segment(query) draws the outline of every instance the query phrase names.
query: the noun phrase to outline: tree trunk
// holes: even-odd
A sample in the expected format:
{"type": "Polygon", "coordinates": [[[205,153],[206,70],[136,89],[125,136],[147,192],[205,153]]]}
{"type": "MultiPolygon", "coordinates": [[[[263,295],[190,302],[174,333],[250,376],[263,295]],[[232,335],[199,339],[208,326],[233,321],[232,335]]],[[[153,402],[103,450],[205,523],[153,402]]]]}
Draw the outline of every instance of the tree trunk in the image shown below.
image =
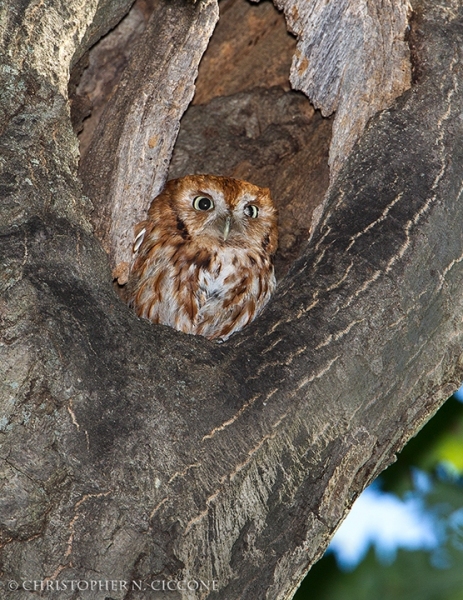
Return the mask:
{"type": "MultiPolygon", "coordinates": [[[[327,113],[336,110],[331,156],[331,182],[326,197],[315,211],[310,240],[281,283],[262,317],[222,345],[139,320],[114,292],[111,267],[122,282],[134,223],[165,180],[180,118],[191,98],[198,64],[218,17],[215,0],[159,2],[98,127],[82,166],[88,200],[77,175],[78,143],[71,126],[67,89],[70,67],[84,57],[86,50],[127,12],[132,1],[52,0],[46,3],[11,0],[1,13],[1,215],[2,301],[0,448],[1,464],[0,522],[2,598],[35,599],[42,585],[44,598],[290,599],[309,566],[321,556],[337,526],[363,488],[378,475],[459,384],[463,373],[462,337],[463,211],[462,92],[463,9],[457,0],[415,0],[409,33],[414,82],[410,90],[403,35],[407,30],[407,2],[280,2],[299,41],[291,81],[327,113]]],[[[309,180],[298,190],[310,192],[309,180]]]]}

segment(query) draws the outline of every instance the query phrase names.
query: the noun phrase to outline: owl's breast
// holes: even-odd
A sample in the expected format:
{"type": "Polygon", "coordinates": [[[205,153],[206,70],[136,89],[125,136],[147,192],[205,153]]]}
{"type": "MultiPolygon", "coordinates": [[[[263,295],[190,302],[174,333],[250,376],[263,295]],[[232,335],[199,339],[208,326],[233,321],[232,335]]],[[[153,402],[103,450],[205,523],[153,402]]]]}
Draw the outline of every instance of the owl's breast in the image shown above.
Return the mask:
{"type": "Polygon", "coordinates": [[[207,267],[203,267],[199,266],[197,274],[198,280],[198,287],[201,293],[205,295],[206,299],[214,299],[218,300],[224,297],[228,293],[230,288],[242,274],[245,268],[243,258],[233,249],[224,248],[216,251],[211,255],[211,259],[207,267]]]}
{"type": "Polygon", "coordinates": [[[233,333],[241,329],[258,315],[267,303],[276,285],[271,259],[260,251],[225,245],[212,249],[184,240],[180,243],[163,243],[151,235],[149,246],[133,268],[134,280],[132,291],[132,303],[136,308],[138,314],[154,322],[169,325],[186,333],[199,334],[211,339],[218,338],[226,339],[233,333]]]}
{"type": "Polygon", "coordinates": [[[232,333],[241,329],[260,312],[268,301],[276,285],[273,268],[269,260],[259,256],[254,256],[244,249],[224,247],[214,252],[207,268],[199,268],[197,275],[198,286],[196,295],[198,303],[198,312],[196,318],[196,333],[210,337],[220,337],[225,339],[232,333]],[[218,332],[216,336],[213,332],[218,332]]]}

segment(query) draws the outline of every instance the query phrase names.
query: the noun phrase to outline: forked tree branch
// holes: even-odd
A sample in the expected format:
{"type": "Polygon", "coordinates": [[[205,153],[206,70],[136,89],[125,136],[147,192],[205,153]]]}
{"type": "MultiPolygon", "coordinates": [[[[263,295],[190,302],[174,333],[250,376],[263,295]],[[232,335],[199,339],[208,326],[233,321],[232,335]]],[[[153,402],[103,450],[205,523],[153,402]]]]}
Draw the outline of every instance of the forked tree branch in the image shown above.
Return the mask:
{"type": "MultiPolygon", "coordinates": [[[[373,118],[332,185],[324,212],[306,250],[283,281],[263,316],[222,346],[140,320],[115,296],[107,257],[88,226],[88,206],[81,193],[76,173],[77,144],[70,126],[65,94],[69,64],[91,21],[103,22],[97,2],[50,1],[45,8],[10,0],[11,14],[2,16],[2,188],[1,225],[2,287],[1,501],[2,581],[53,581],[47,598],[154,598],[152,591],[72,592],[58,588],[65,580],[217,580],[219,591],[166,592],[168,598],[289,599],[309,566],[322,554],[332,534],[360,491],[371,481],[459,384],[463,370],[461,314],[463,153],[458,142],[463,129],[462,62],[463,10],[458,1],[416,1],[412,41],[420,78],[392,107],[373,118]]],[[[4,590],[4,598],[34,598],[30,592],[4,590]]]]}

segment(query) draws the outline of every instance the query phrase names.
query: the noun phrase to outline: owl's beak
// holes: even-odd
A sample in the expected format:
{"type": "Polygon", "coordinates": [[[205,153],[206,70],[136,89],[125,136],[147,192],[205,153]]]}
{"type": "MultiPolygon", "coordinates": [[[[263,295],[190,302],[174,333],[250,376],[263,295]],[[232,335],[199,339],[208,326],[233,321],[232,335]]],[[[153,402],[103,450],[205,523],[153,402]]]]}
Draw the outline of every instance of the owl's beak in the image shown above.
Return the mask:
{"type": "Polygon", "coordinates": [[[231,217],[229,216],[228,215],[225,219],[224,223],[223,232],[223,237],[224,241],[226,241],[228,237],[230,230],[231,221],[231,217]]]}

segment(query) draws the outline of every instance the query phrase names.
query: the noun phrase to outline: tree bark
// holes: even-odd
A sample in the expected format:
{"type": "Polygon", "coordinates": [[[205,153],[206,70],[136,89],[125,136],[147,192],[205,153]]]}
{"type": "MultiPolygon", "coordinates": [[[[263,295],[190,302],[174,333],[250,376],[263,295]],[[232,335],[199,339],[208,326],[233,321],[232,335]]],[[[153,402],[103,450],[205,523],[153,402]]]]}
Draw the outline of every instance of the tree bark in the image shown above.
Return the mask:
{"type": "Polygon", "coordinates": [[[195,4],[179,0],[159,1],[123,75],[116,94],[108,104],[104,117],[100,122],[89,149],[83,158],[82,170],[85,174],[85,190],[95,203],[96,209],[93,221],[96,232],[115,265],[115,275],[122,284],[126,283],[133,239],[133,226],[143,218],[152,198],[160,192],[166,181],[167,170],[182,115],[193,97],[198,65],[218,17],[217,0],[203,0],[195,4]]]}
{"type": "MultiPolygon", "coordinates": [[[[52,0],[44,5],[11,0],[9,13],[2,12],[1,229],[1,309],[0,513],[3,597],[21,600],[37,597],[31,590],[34,580],[48,587],[46,598],[145,598],[290,599],[309,566],[322,555],[333,533],[359,493],[383,469],[459,384],[462,378],[463,240],[459,229],[463,216],[462,88],[463,9],[457,0],[415,0],[410,42],[416,83],[387,109],[373,117],[333,179],[322,214],[306,248],[281,283],[265,314],[222,346],[138,319],[113,292],[109,259],[91,230],[91,208],[77,176],[78,145],[71,127],[66,93],[70,67],[131,3],[52,0]],[[199,590],[153,591],[150,581],[203,581],[199,590]],[[71,590],[71,582],[109,581],[110,589],[71,590]],[[144,582],[145,590],[130,589],[131,582],[144,582]]],[[[210,33],[217,13],[212,1],[193,4],[167,3],[179,16],[158,24],[162,35],[168,25],[187,40],[210,33]]],[[[159,108],[172,137],[191,94],[195,69],[207,39],[200,39],[177,101],[166,91],[159,108]]],[[[100,189],[110,189],[120,172],[118,147],[104,149],[109,172],[100,189]]],[[[175,56],[159,72],[159,87],[175,73],[175,56]]],[[[166,163],[156,175],[158,181],[167,173],[170,145],[166,142],[161,153],[166,163]]],[[[102,212],[106,207],[98,190],[91,199],[102,212]]]]}
{"type": "Polygon", "coordinates": [[[294,89],[301,90],[309,96],[316,108],[320,108],[324,117],[336,111],[332,144],[330,150],[330,165],[334,174],[338,172],[370,118],[376,113],[390,105],[393,100],[409,87],[410,81],[409,49],[403,36],[411,8],[408,0],[388,0],[381,2],[374,0],[343,0],[333,3],[318,0],[308,3],[297,0],[276,0],[277,6],[284,10],[290,28],[298,38],[298,45],[291,69],[291,82],[294,89]]]}

